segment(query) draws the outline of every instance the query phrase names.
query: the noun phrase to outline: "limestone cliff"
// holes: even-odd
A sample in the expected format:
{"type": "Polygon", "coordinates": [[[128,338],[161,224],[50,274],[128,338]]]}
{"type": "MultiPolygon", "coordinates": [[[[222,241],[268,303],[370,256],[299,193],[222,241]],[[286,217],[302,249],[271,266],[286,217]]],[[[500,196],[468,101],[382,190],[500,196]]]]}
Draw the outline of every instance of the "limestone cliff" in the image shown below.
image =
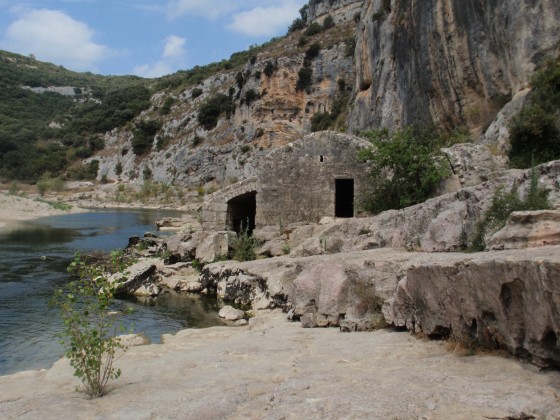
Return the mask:
{"type": "MultiPolygon", "coordinates": [[[[307,25],[322,24],[327,16],[332,16],[335,26],[310,35],[302,29],[270,42],[239,68],[223,67],[195,85],[191,83],[158,91],[151,99],[152,106],[136,120],[160,120],[162,129],[154,136],[150,151],[141,156],[135,155],[130,144],[134,134],[134,125],[106,134],[106,149],[93,158],[100,160],[99,179],[104,175],[110,179],[141,180],[148,169],[156,181],[193,186],[211,183],[218,188],[255,175],[256,162],[269,151],[309,134],[313,116],[331,111],[342,103],[342,109],[336,129],[356,133],[378,127],[394,128],[417,123],[433,123],[449,128],[466,126],[490,158],[486,165],[491,172],[504,166],[504,160],[488,154],[505,155],[508,145],[507,122],[520,108],[528,91],[530,77],[537,67],[560,52],[560,10],[557,0],[438,0],[421,2],[413,0],[311,0],[306,10],[307,25]],[[222,113],[215,128],[204,129],[196,119],[204,103],[218,94],[230,96],[235,110],[229,115],[222,113]],[[303,68],[310,69],[311,76],[306,88],[296,88],[303,68]],[[306,58],[311,45],[320,44],[319,54],[306,58]],[[172,104],[165,115],[160,112],[170,100],[172,104]]],[[[457,152],[451,155],[452,165],[457,159],[457,152]]],[[[464,187],[479,181],[461,183],[464,187]]]]}
{"type": "Polygon", "coordinates": [[[450,127],[466,124],[475,135],[482,134],[506,103],[528,85],[529,78],[535,68],[545,60],[558,54],[560,35],[560,9],[557,0],[439,0],[427,1],[405,0],[365,0],[357,33],[355,99],[349,119],[350,130],[358,131],[377,126],[394,127],[417,123],[435,122],[450,127]]]}

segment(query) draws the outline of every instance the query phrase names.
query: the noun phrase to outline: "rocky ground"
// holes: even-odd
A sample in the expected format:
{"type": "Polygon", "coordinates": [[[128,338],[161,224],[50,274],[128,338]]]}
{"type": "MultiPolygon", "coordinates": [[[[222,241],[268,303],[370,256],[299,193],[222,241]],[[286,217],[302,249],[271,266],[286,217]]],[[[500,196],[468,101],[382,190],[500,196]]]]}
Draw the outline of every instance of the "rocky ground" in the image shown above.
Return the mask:
{"type": "Polygon", "coordinates": [[[0,193],[0,228],[5,227],[8,222],[33,219],[47,216],[63,214],[67,213],[84,211],[83,209],[73,206],[67,209],[60,209],[53,206],[52,202],[42,201],[35,198],[31,198],[20,196],[0,193]]]}
{"type": "Polygon", "coordinates": [[[300,324],[287,321],[281,312],[260,311],[247,327],[232,328],[220,327],[198,330],[184,330],[173,336],[166,336],[164,344],[133,347],[117,362],[124,375],[111,386],[109,394],[97,400],[89,400],[73,390],[77,384],[66,361],[57,362],[51,370],[0,377],[0,418],[61,418],[66,417],[116,419],[129,418],[205,418],[385,418],[408,419],[560,418],[560,372],[538,372],[536,367],[490,354],[465,357],[449,351],[444,343],[423,341],[405,332],[381,330],[375,332],[344,334],[335,329],[301,329],[300,324]]]}

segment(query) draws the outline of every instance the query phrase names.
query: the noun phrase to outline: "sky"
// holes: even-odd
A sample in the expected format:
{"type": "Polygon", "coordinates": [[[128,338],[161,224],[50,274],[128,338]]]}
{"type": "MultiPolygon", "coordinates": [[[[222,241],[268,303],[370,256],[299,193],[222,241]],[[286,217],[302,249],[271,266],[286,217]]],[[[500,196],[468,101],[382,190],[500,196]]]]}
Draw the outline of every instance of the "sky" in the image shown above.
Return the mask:
{"type": "Polygon", "coordinates": [[[293,19],[299,16],[299,10],[308,0],[0,0],[0,49],[28,56],[32,54],[39,60],[53,63],[75,71],[86,71],[106,75],[119,75],[132,74],[144,77],[155,77],[229,58],[232,53],[245,50],[251,45],[267,42],[274,36],[284,35],[293,19]]]}

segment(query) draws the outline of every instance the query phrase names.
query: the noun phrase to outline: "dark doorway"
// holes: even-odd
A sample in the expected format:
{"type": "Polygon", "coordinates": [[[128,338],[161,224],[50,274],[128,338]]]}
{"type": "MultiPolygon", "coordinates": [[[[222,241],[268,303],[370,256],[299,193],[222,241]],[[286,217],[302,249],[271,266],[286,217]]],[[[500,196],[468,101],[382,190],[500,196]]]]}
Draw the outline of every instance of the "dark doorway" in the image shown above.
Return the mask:
{"type": "Polygon", "coordinates": [[[349,218],[354,216],[354,179],[335,179],[335,217],[349,218]]]}
{"type": "Polygon", "coordinates": [[[248,233],[252,233],[255,227],[256,205],[256,191],[252,191],[233,198],[227,204],[227,220],[229,229],[239,233],[243,230],[248,229],[248,233]]]}

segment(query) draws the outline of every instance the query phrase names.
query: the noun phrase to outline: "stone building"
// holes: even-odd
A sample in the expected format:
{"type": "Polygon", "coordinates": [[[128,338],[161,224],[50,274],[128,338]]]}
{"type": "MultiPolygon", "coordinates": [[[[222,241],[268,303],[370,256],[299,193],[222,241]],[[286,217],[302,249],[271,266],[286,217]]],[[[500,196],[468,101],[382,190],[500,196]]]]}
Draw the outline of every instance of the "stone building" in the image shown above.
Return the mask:
{"type": "Polygon", "coordinates": [[[240,230],[241,226],[248,226],[250,231],[270,225],[279,225],[296,222],[317,222],[323,217],[351,217],[355,216],[359,203],[368,191],[368,164],[358,159],[358,150],[371,146],[369,142],[354,136],[326,131],[313,133],[300,140],[273,151],[267,155],[259,162],[256,176],[225,188],[207,197],[203,207],[203,225],[206,230],[240,230]]]}

